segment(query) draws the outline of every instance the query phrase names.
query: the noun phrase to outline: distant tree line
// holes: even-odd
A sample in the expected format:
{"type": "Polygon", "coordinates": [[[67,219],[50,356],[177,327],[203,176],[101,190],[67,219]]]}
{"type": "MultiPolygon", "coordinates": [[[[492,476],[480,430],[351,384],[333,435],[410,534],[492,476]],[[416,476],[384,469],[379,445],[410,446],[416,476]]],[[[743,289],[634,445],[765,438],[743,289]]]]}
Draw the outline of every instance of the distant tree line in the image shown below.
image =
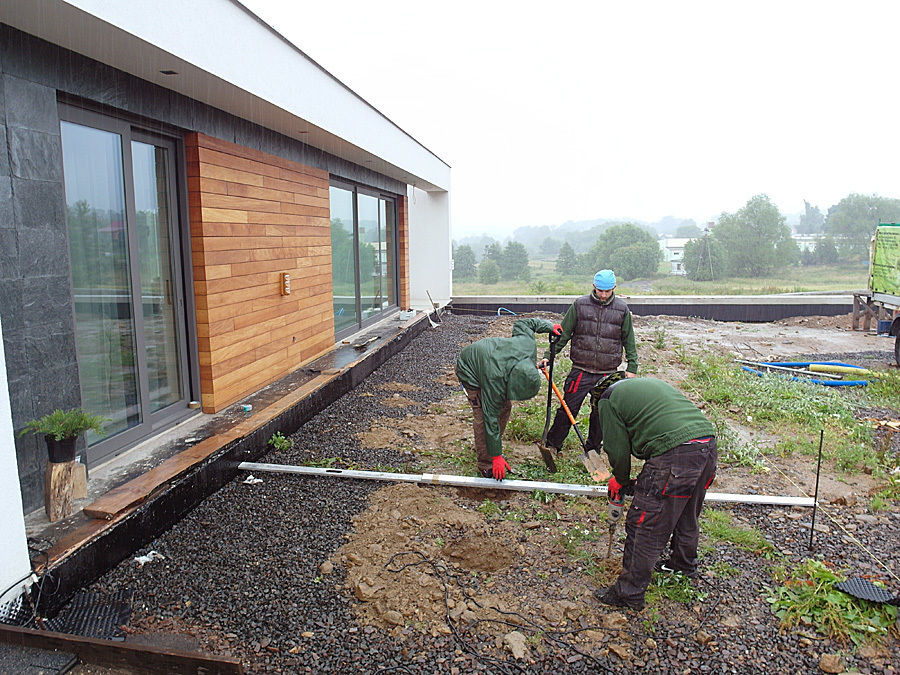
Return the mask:
{"type": "Polygon", "coordinates": [[[456,281],[467,281],[477,278],[481,284],[494,284],[501,280],[515,280],[530,281],[531,277],[528,254],[524,245],[515,241],[510,241],[504,246],[494,240],[485,246],[480,262],[476,262],[475,253],[471,246],[466,244],[454,247],[453,252],[454,265],[452,278],[456,281]]]}
{"type": "MultiPolygon", "coordinates": [[[[900,200],[852,193],[824,213],[806,200],[796,228],[798,233],[815,236],[812,247],[799,247],[784,216],[765,193],[753,197],[735,213],[723,212],[710,229],[702,230],[691,220],[664,219],[654,226],[673,228],[676,236],[689,239],[684,248],[684,268],[689,279],[701,281],[734,276],[766,276],[792,265],[820,265],[867,260],[871,235],[879,222],[900,222],[900,200]]],[[[558,229],[562,236],[550,236],[551,228],[518,228],[515,235],[527,236],[530,246],[516,238],[503,245],[487,235],[465,240],[469,243],[454,246],[454,281],[477,280],[487,285],[502,280],[530,280],[529,248],[540,258],[554,260],[556,271],[565,276],[593,274],[597,269],[612,268],[622,280],[656,276],[661,258],[661,248],[651,227],[628,222],[586,221],[590,228],[580,231],[572,230],[580,223],[568,223],[558,229]]]]}
{"type": "Polygon", "coordinates": [[[801,252],[786,223],[784,217],[766,195],[762,194],[750,199],[744,207],[734,213],[722,213],[711,231],[686,243],[684,254],[684,266],[688,278],[699,281],[734,276],[766,276],[793,264],[816,265],[867,260],[870,240],[878,222],[900,222],[900,200],[852,194],[830,208],[825,216],[814,206],[805,201],[805,212],[801,216],[798,231],[805,234],[817,234],[814,249],[801,252]]]}

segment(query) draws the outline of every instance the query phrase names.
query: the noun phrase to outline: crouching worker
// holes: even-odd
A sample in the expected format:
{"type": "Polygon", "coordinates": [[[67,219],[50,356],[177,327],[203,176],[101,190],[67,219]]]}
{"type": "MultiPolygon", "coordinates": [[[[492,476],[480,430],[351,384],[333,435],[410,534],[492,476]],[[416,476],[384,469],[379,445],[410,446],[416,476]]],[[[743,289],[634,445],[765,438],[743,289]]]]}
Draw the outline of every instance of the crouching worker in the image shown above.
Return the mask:
{"type": "MultiPolygon", "coordinates": [[[[699,525],[698,520],[707,489],[714,478],[717,466],[717,450],[715,428],[685,396],[666,382],[651,378],[632,378],[611,383],[602,380],[592,391],[592,426],[602,438],[603,448],[609,459],[613,474],[608,485],[609,499],[619,501],[624,486],[630,487],[631,455],[646,462],[633,485],[634,496],[625,520],[626,537],[621,574],[613,586],[594,592],[603,604],[638,609],[644,608],[644,597],[654,568],[679,571],[690,577],[696,577],[699,525]],[[671,557],[658,565],[659,557],[670,539],[671,557]]],[[[600,446],[600,438],[594,438],[595,448],[600,446]]]]}
{"type": "Polygon", "coordinates": [[[510,468],[502,454],[501,437],[510,416],[512,400],[527,400],[539,393],[542,378],[536,366],[537,359],[535,333],[559,333],[560,328],[545,320],[534,318],[515,320],[510,338],[485,338],[465,347],[459,355],[456,366],[456,374],[466,393],[473,410],[473,422],[478,471],[484,477],[502,480],[510,468]]]}

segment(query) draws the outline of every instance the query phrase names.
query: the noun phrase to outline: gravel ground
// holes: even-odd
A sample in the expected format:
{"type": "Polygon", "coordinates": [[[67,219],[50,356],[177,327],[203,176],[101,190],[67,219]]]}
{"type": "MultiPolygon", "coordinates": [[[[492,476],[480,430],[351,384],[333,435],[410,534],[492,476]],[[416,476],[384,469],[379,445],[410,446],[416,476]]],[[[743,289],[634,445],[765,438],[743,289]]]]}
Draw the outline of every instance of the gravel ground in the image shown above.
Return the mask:
{"type": "MultiPolygon", "coordinates": [[[[851,653],[810,631],[780,634],[763,596],[763,587],[771,583],[771,560],[721,543],[705,560],[730,564],[736,577],[707,576],[697,584],[709,594],[703,601],[685,606],[665,601],[640,613],[628,612],[617,626],[573,625],[532,651],[531,661],[517,661],[491,643],[458,642],[453,635],[431,635],[409,627],[393,631],[360,624],[353,616],[351,599],[343,592],[344,569],[323,576],[319,565],[346,541],[353,516],[366,509],[369,494],[382,485],[363,481],[313,479],[267,474],[259,485],[243,484],[243,475],[212,496],[175,527],[135,555],[154,550],[166,557],[141,567],[129,558],[92,586],[91,590],[135,589],[134,624],[139,631],[171,631],[191,634],[205,651],[241,657],[248,672],[591,673],[641,668],[660,673],[818,672],[821,654],[841,654],[844,669],[867,673],[896,673],[900,657],[896,640],[888,650],[851,653]],[[574,647],[575,632],[593,629],[610,648],[590,653],[574,647]]],[[[492,319],[446,315],[441,328],[428,330],[356,388],[293,434],[291,450],[271,453],[262,461],[303,463],[339,455],[356,468],[408,465],[415,457],[400,451],[363,449],[353,434],[368,429],[371,418],[404,418],[445,397],[450,389],[434,382],[451,367],[461,346],[479,337],[492,319]],[[416,406],[388,407],[381,403],[388,382],[404,382],[422,387],[401,394],[416,406]]],[[[900,576],[895,550],[900,537],[900,513],[870,513],[859,506],[820,509],[814,554],[859,574],[886,574],[840,527],[844,528],[900,576]]],[[[808,556],[809,511],[799,517],[789,509],[739,506],[730,510],[736,518],[760,529],[791,562],[808,556]]],[[[566,583],[561,578],[548,580],[549,587],[566,583]]]]}

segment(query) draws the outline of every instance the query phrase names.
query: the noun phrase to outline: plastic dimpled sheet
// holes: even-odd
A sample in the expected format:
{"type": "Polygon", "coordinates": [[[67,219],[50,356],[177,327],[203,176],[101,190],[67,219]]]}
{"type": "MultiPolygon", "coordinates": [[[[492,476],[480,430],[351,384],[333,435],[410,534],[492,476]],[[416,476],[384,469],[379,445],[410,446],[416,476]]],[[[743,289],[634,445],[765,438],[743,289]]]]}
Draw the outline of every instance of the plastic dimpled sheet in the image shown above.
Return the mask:
{"type": "Polygon", "coordinates": [[[885,603],[900,606],[900,596],[894,597],[885,589],[876,585],[869,581],[858,577],[834,584],[837,589],[842,591],[857,598],[878,603],[885,603]]]}

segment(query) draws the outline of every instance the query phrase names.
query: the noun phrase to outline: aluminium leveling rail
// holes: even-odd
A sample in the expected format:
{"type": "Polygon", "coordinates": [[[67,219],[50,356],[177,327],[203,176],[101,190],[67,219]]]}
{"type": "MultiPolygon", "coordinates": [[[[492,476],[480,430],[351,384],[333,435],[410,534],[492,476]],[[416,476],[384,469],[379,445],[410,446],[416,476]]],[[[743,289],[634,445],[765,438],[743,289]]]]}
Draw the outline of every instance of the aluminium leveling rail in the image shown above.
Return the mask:
{"type": "MultiPolygon", "coordinates": [[[[551,493],[584,496],[606,496],[608,488],[604,485],[583,485],[537,481],[515,480],[498,481],[490,478],[485,478],[427,473],[421,474],[414,474],[353,470],[247,462],[241,462],[237,468],[247,471],[289,473],[317,477],[333,477],[394,482],[406,482],[436,485],[490,489],[502,489],[520,491],[541,491],[551,493]]],[[[814,498],[803,497],[734,494],[707,492],[706,501],[791,506],[814,506],[814,498]]]]}

